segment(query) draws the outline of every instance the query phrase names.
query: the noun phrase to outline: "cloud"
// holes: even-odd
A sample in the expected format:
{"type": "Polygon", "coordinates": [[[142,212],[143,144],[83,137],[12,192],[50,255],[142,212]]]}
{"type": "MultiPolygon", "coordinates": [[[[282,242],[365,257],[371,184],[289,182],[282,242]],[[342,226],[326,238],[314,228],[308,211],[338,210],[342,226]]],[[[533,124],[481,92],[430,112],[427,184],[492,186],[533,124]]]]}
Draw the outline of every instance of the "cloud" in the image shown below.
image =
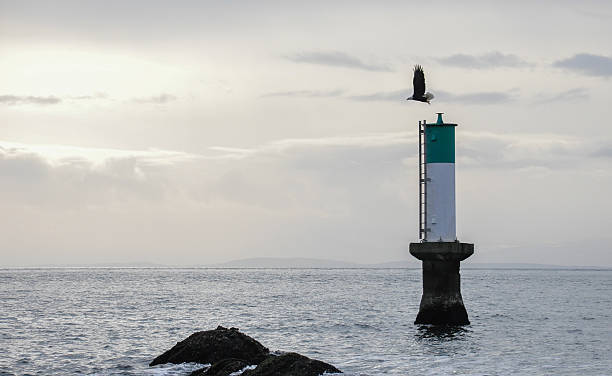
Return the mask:
{"type": "Polygon", "coordinates": [[[170,183],[174,178],[174,169],[180,166],[184,168],[201,157],[183,152],[151,149],[147,150],[125,150],[75,147],[62,145],[39,145],[23,144],[0,141],[0,174],[4,183],[0,189],[0,201],[61,209],[70,208],[120,204],[128,202],[155,202],[169,197],[179,188],[170,183]]]}
{"type": "MultiPolygon", "coordinates": [[[[435,100],[465,104],[469,104],[486,105],[503,103],[515,100],[514,96],[509,92],[479,92],[460,94],[456,94],[444,91],[437,91],[433,94],[435,95],[435,100]]],[[[412,91],[404,89],[405,90],[400,90],[384,92],[377,92],[370,94],[357,95],[348,97],[348,99],[359,101],[387,101],[400,103],[412,95],[412,91]]]]}
{"type": "Polygon", "coordinates": [[[612,142],[607,142],[597,146],[592,150],[594,150],[591,154],[591,156],[599,158],[612,158],[612,142]]]}
{"type": "Polygon", "coordinates": [[[456,94],[444,91],[437,91],[435,94],[438,100],[445,102],[449,102],[465,104],[490,105],[511,102],[515,100],[514,95],[510,92],[479,92],[456,94]]]}
{"type": "Polygon", "coordinates": [[[98,92],[93,95],[89,95],[75,96],[69,97],[69,99],[76,100],[88,100],[103,99],[107,99],[108,97],[109,96],[105,93],[101,92],[98,92]]]}
{"type": "Polygon", "coordinates": [[[612,76],[612,58],[610,57],[585,53],[575,54],[573,57],[560,60],[553,63],[553,66],[570,70],[590,76],[604,77],[608,77],[612,76]]]}
{"type": "MultiPolygon", "coordinates": [[[[257,160],[275,160],[302,168],[308,166],[322,174],[329,170],[331,175],[345,172],[334,171],[334,166],[342,166],[342,170],[349,170],[366,166],[373,169],[390,164],[399,168],[403,160],[416,158],[417,138],[416,132],[391,132],[337,137],[287,139],[277,140],[251,148],[211,147],[218,154],[218,159],[232,159],[241,163],[257,160]]],[[[500,134],[489,132],[472,132],[463,130],[458,141],[456,157],[462,159],[461,164],[466,168],[521,169],[532,167],[562,169],[583,165],[587,159],[612,157],[612,142],[608,141],[594,140],[565,135],[538,133],[528,133],[500,134]]]]}
{"type": "Polygon", "coordinates": [[[480,55],[456,54],[445,57],[435,58],[436,61],[443,65],[463,68],[476,69],[487,69],[503,67],[523,67],[532,65],[514,54],[505,54],[495,51],[480,55]]]}
{"type": "Polygon", "coordinates": [[[265,94],[261,96],[262,98],[271,97],[280,97],[303,98],[313,98],[336,97],[342,95],[345,91],[338,89],[334,90],[321,91],[311,90],[301,90],[278,92],[274,92],[265,94]]]}
{"type": "Polygon", "coordinates": [[[83,161],[94,166],[105,164],[107,160],[125,159],[137,159],[141,163],[145,165],[169,165],[204,157],[199,155],[176,151],[171,151],[158,149],[138,150],[109,149],[103,148],[87,148],[65,145],[27,144],[4,141],[0,141],[0,156],[7,158],[15,158],[26,155],[34,155],[39,157],[51,166],[55,166],[72,163],[76,161],[83,161]]]}
{"type": "Polygon", "coordinates": [[[223,153],[227,156],[234,156],[239,158],[243,158],[259,156],[282,155],[286,155],[297,151],[314,150],[318,153],[321,149],[326,148],[357,149],[382,148],[390,146],[403,145],[409,145],[413,142],[416,142],[416,135],[411,136],[408,132],[392,132],[388,133],[383,133],[359,135],[315,138],[306,138],[284,139],[274,141],[266,143],[254,148],[239,148],[225,147],[217,146],[209,149],[223,153]]]}
{"type": "Polygon", "coordinates": [[[189,208],[210,207],[252,208],[302,217],[307,213],[317,216],[329,216],[351,210],[353,197],[387,189],[402,190],[405,184],[386,186],[384,182],[394,179],[397,172],[404,174],[402,162],[416,146],[416,136],[403,132],[337,137],[277,140],[251,148],[215,147],[206,155],[194,155],[177,151],[92,149],[58,145],[29,145],[0,142],[0,173],[4,183],[0,188],[0,202],[5,201],[17,205],[39,206],[61,208],[111,207],[139,203],[155,206],[185,204],[189,208]],[[364,182],[362,177],[367,174],[370,178],[364,182]]]}
{"type": "MultiPolygon", "coordinates": [[[[110,97],[105,93],[99,92],[92,95],[68,96],[64,97],[52,96],[27,96],[5,95],[0,95],[0,104],[13,105],[24,105],[28,104],[39,105],[50,105],[59,104],[68,101],[84,101],[104,99],[108,99],[110,97]]],[[[132,102],[143,104],[165,104],[178,99],[176,96],[166,93],[160,93],[162,94],[146,97],[133,98],[132,102]]]]}
{"type": "Polygon", "coordinates": [[[66,97],[50,96],[28,96],[6,95],[0,95],[0,104],[13,105],[25,105],[29,104],[38,105],[52,105],[59,104],[67,100],[88,100],[105,99],[109,96],[105,93],[96,93],[93,95],[71,96],[66,97]]]}
{"type": "MultiPolygon", "coordinates": [[[[168,150],[124,150],[89,148],[57,145],[31,145],[0,142],[0,173],[4,183],[0,188],[0,201],[33,205],[68,207],[94,205],[109,205],[119,202],[147,202],[151,205],[180,202],[190,207],[194,205],[224,205],[254,207],[275,212],[311,212],[317,215],[339,215],[344,212],[358,210],[364,197],[371,197],[373,205],[389,199],[388,205],[413,201],[406,187],[415,172],[418,140],[416,132],[404,131],[331,137],[282,139],[247,148],[217,146],[202,155],[168,150]]],[[[456,149],[458,163],[466,170],[516,171],[533,169],[560,170],[578,169],[585,173],[585,165],[595,168],[612,156],[612,141],[583,139],[579,137],[550,134],[498,134],[490,132],[472,132],[463,130],[456,149]]]]}
{"type": "Polygon", "coordinates": [[[601,9],[596,10],[598,11],[594,11],[583,9],[575,9],[576,12],[581,15],[586,17],[593,18],[600,20],[607,20],[611,18],[612,18],[612,13],[606,12],[601,9]]]}
{"type": "Polygon", "coordinates": [[[462,166],[469,168],[490,168],[497,170],[537,168],[560,170],[583,168],[596,158],[606,158],[610,157],[607,153],[611,144],[599,140],[587,139],[574,136],[553,134],[500,134],[485,132],[478,132],[462,131],[461,136],[457,144],[457,156],[462,166]]]}
{"type": "Polygon", "coordinates": [[[584,100],[589,98],[589,93],[587,89],[583,88],[574,88],[559,93],[546,95],[546,94],[541,95],[535,102],[537,104],[543,104],[557,102],[571,101],[580,100],[584,100]]]}
{"type": "Polygon", "coordinates": [[[405,89],[403,90],[392,91],[384,92],[377,92],[370,94],[359,95],[353,96],[348,97],[349,99],[359,101],[385,101],[400,102],[404,100],[408,97],[412,96],[412,91],[405,89]]]}
{"type": "Polygon", "coordinates": [[[328,52],[304,52],[286,56],[284,58],[297,63],[305,63],[330,66],[358,69],[370,71],[389,72],[394,71],[389,66],[385,65],[367,63],[358,58],[339,51],[332,51],[328,52]]]}
{"type": "Polygon", "coordinates": [[[147,97],[134,98],[133,100],[135,103],[146,104],[165,104],[169,102],[173,101],[177,99],[177,97],[173,95],[165,93],[162,93],[159,95],[147,97]]]}
{"type": "Polygon", "coordinates": [[[4,95],[0,95],[0,104],[15,105],[29,104],[38,105],[51,105],[61,103],[62,99],[58,97],[54,96],[26,96],[4,95]]]}
{"type": "MultiPolygon", "coordinates": [[[[96,149],[57,145],[31,145],[0,142],[0,204],[4,209],[3,237],[34,250],[20,249],[20,254],[36,255],[36,249],[70,251],[71,261],[91,258],[81,250],[121,260],[127,250],[148,260],[176,263],[177,255],[187,263],[210,263],[211,258],[223,260],[250,256],[281,255],[294,256],[315,252],[312,257],[324,257],[331,252],[341,259],[366,259],[374,253],[388,257],[396,249],[405,252],[405,245],[414,234],[405,229],[417,227],[415,216],[417,189],[417,135],[415,130],[330,137],[281,139],[247,148],[218,146],[201,156],[168,150],[130,150],[96,149]],[[18,228],[31,228],[37,236],[33,237],[18,228]]],[[[611,142],[597,143],[575,137],[546,134],[498,134],[462,130],[458,138],[457,157],[462,170],[458,188],[463,198],[472,211],[482,205],[481,215],[517,207],[515,203],[540,195],[536,203],[557,208],[560,201],[548,199],[549,195],[576,192],[559,181],[579,182],[594,167],[606,171],[607,161],[588,153],[598,145],[601,154],[609,154],[611,142]],[[557,169],[556,181],[543,174],[557,169]]]]}
{"type": "Polygon", "coordinates": [[[0,146],[0,172],[4,179],[12,177],[27,183],[35,183],[47,174],[49,167],[40,156],[34,153],[22,151],[23,152],[17,152],[13,149],[0,146]]]}

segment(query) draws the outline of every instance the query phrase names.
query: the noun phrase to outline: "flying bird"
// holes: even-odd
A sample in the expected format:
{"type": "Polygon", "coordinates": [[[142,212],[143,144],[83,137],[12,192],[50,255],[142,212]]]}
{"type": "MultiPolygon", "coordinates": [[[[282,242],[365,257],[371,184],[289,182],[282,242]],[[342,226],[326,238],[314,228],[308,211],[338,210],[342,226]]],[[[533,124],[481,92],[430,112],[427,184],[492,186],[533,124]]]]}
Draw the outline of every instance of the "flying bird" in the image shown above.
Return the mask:
{"type": "Polygon", "coordinates": [[[434,98],[434,95],[428,92],[426,94],[425,89],[426,91],[424,72],[420,65],[416,65],[414,69],[413,86],[413,93],[412,97],[407,98],[407,100],[412,100],[430,103],[430,100],[434,98]]]}

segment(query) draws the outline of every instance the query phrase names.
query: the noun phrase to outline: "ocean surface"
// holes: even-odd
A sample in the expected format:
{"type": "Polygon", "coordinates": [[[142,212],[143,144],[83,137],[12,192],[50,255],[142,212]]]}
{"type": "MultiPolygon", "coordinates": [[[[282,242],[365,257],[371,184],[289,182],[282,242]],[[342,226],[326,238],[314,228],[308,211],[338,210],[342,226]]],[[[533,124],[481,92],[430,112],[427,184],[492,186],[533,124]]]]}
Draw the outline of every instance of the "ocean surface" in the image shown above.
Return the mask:
{"type": "Polygon", "coordinates": [[[199,365],[188,365],[147,367],[152,359],[195,331],[213,329],[219,325],[237,327],[272,350],[293,351],[333,364],[349,375],[612,375],[612,270],[462,270],[462,293],[472,325],[458,328],[433,328],[413,325],[421,295],[421,271],[416,269],[130,269],[79,268],[75,269],[0,269],[0,375],[186,375],[199,365]]]}

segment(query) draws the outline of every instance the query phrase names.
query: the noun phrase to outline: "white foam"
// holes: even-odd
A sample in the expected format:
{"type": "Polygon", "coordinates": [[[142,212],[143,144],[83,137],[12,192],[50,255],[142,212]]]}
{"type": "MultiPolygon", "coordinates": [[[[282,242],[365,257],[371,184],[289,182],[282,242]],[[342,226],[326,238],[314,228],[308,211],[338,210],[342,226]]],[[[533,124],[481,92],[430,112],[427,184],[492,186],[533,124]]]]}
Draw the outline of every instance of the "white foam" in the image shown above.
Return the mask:
{"type": "Polygon", "coordinates": [[[199,369],[206,367],[210,367],[210,364],[190,363],[184,363],[180,364],[165,364],[161,365],[148,369],[145,373],[145,375],[156,376],[183,376],[192,372],[199,369]]]}
{"type": "Polygon", "coordinates": [[[248,370],[251,370],[256,368],[256,365],[249,365],[240,370],[229,374],[229,376],[238,376],[242,374],[244,372],[248,370]]]}

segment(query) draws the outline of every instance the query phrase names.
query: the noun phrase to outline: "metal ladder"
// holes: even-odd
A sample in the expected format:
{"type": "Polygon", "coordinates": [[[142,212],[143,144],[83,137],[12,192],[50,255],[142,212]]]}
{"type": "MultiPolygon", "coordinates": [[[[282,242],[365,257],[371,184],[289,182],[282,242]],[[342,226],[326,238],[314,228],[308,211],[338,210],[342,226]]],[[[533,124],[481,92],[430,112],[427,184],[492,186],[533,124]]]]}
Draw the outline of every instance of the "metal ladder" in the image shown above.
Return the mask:
{"type": "Polygon", "coordinates": [[[427,226],[427,183],[429,180],[427,177],[426,158],[425,127],[426,121],[419,121],[419,239],[423,242],[427,242],[427,232],[431,230],[427,226]]]}

